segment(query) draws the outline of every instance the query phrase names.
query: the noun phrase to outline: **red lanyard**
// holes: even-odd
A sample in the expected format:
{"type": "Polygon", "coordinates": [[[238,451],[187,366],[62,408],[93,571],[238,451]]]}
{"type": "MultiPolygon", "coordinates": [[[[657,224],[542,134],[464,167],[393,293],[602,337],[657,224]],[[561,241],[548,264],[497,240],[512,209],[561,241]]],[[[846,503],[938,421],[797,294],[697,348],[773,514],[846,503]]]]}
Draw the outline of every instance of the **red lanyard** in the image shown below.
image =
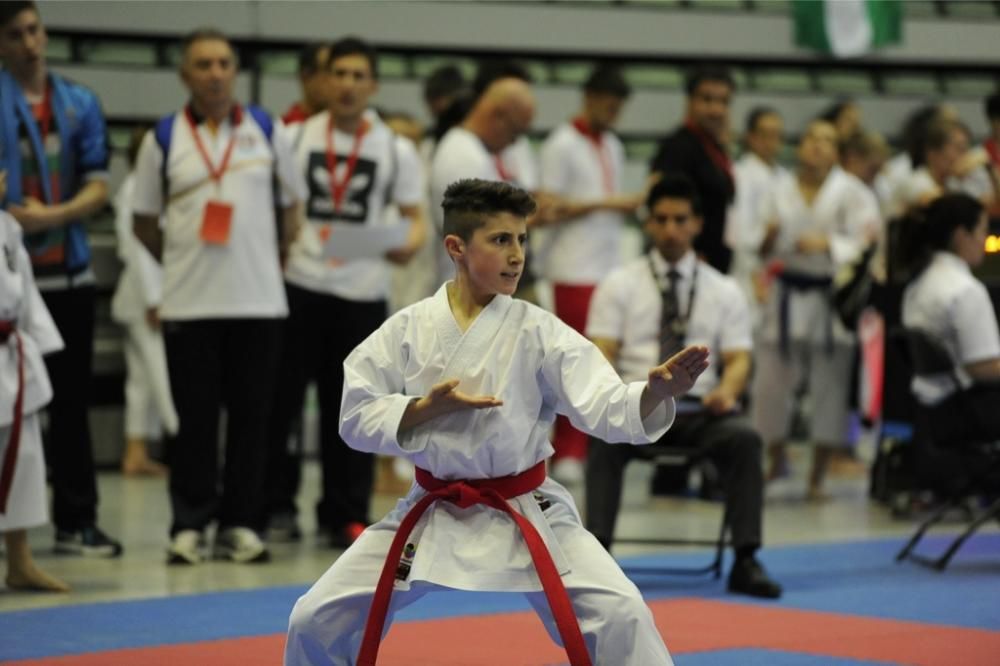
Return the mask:
{"type": "Polygon", "coordinates": [[[515,181],[514,175],[507,170],[500,156],[498,154],[493,156],[495,168],[502,181],[511,183],[515,181]]]}
{"type": "Polygon", "coordinates": [[[331,197],[335,212],[339,211],[345,194],[356,167],[363,138],[369,127],[367,120],[362,120],[355,132],[352,148],[347,161],[344,177],[339,184],[336,179],[336,170],[338,159],[334,149],[334,120],[332,114],[328,116],[326,144],[326,163],[329,174],[331,197]]]}
{"type": "Polygon", "coordinates": [[[715,140],[711,137],[701,128],[688,120],[685,124],[688,130],[697,137],[711,160],[720,170],[724,172],[730,183],[734,183],[731,160],[718,145],[715,140]]]}
{"type": "Polygon", "coordinates": [[[984,147],[994,164],[1000,167],[1000,147],[996,141],[992,138],[984,142],[984,147]]]}
{"type": "Polygon", "coordinates": [[[599,159],[605,193],[609,195],[614,194],[615,190],[614,183],[614,176],[612,166],[610,162],[607,149],[602,139],[601,133],[594,131],[584,118],[577,117],[572,122],[574,128],[590,141],[599,159]]]}
{"type": "Polygon", "coordinates": [[[215,168],[197,130],[197,124],[193,114],[189,107],[185,109],[185,117],[188,123],[196,146],[208,170],[211,179],[218,184],[228,167],[230,159],[236,140],[236,132],[241,120],[242,114],[240,107],[236,104],[231,115],[232,126],[230,138],[219,167],[215,168]]]}

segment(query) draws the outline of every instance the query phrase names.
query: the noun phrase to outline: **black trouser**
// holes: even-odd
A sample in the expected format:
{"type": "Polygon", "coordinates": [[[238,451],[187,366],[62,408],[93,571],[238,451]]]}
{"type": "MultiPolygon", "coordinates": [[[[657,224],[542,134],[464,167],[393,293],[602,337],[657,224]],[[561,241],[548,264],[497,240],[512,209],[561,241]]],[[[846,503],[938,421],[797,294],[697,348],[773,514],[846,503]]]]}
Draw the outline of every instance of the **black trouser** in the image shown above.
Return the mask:
{"type": "Polygon", "coordinates": [[[586,528],[604,543],[611,543],[620,506],[624,469],[629,460],[652,452],[647,448],[662,445],[702,448],[717,466],[722,477],[726,508],[734,548],[761,545],[763,494],[763,475],[761,461],[763,442],[743,416],[692,415],[679,417],[660,441],[649,445],[610,444],[597,439],[590,439],[586,476],[586,528]]]}
{"type": "Polygon", "coordinates": [[[172,394],[180,424],[178,433],[168,440],[167,456],[170,467],[170,495],[173,512],[172,535],[183,529],[203,530],[212,520],[218,520],[220,529],[242,527],[258,528],[263,506],[263,486],[268,430],[282,329],[282,319],[252,318],[248,319],[216,319],[164,322],[163,329],[172,394]],[[225,463],[220,486],[218,437],[220,408],[226,409],[225,463]]]}
{"type": "Polygon", "coordinates": [[[54,396],[48,406],[48,430],[46,460],[49,469],[53,494],[53,517],[55,526],[61,530],[75,530],[95,523],[98,496],[88,414],[92,368],[96,294],[94,286],[42,292],[43,298],[64,341],[65,349],[44,357],[54,396]]]}
{"type": "Polygon", "coordinates": [[[340,406],[343,386],[343,361],[351,351],[383,323],[386,317],[386,301],[351,301],[286,284],[290,315],[286,322],[281,366],[275,399],[276,407],[269,442],[269,471],[286,470],[285,475],[277,474],[268,477],[268,497],[272,512],[294,508],[294,488],[290,487],[287,470],[301,464],[287,444],[291,428],[301,414],[306,386],[312,380],[316,380],[320,413],[320,447],[323,476],[323,496],[317,506],[317,520],[322,528],[336,530],[351,522],[368,523],[368,512],[373,483],[373,455],[350,449],[339,435],[340,406]]]}

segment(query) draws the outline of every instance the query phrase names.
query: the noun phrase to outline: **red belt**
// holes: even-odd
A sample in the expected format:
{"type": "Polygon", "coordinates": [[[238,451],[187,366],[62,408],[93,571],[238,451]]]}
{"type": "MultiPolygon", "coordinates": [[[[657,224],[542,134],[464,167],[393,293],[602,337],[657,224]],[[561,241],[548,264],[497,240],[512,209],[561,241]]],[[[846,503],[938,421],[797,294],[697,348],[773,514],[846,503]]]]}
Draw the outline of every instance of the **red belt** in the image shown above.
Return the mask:
{"type": "Polygon", "coordinates": [[[532,523],[512,507],[506,500],[530,492],[542,484],[546,477],[544,462],[540,463],[521,474],[495,479],[446,481],[435,478],[425,470],[416,468],[416,480],[428,493],[415,504],[403,519],[388,552],[385,563],[375,591],[357,661],[358,666],[374,666],[396,575],[403,549],[413,528],[428,507],[437,500],[447,500],[464,509],[481,503],[508,514],[516,522],[527,545],[568,656],[571,666],[590,666],[591,662],[572,606],[558,571],[542,538],[532,523]]]}
{"type": "Polygon", "coordinates": [[[15,339],[18,359],[18,384],[17,393],[14,404],[13,418],[8,445],[0,469],[0,514],[5,514],[7,502],[12,483],[19,448],[24,392],[24,365],[23,346],[21,338],[16,331],[15,322],[9,321],[0,321],[0,344],[5,343],[11,335],[15,339]]]}

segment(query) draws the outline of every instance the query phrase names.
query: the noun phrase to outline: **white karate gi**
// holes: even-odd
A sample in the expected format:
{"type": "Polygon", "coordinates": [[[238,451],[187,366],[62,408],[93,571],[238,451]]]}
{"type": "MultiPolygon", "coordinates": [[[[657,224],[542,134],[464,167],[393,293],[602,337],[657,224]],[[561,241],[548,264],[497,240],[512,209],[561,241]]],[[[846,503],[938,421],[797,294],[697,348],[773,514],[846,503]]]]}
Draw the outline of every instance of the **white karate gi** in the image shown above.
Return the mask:
{"type": "MultiPolygon", "coordinates": [[[[444,480],[502,477],[523,472],[554,453],[547,435],[557,412],[567,415],[575,427],[612,442],[648,443],[657,440],[673,421],[673,401],[659,407],[643,421],[638,412],[644,381],[624,385],[596,347],[551,314],[525,302],[498,294],[463,335],[455,322],[444,285],[435,295],[395,314],[347,358],[340,432],[353,449],[402,456],[444,480]],[[448,377],[461,379],[458,390],[471,394],[490,394],[503,400],[503,406],[484,410],[465,410],[431,420],[397,438],[398,424],[409,402],[448,377]]],[[[549,478],[534,492],[510,499],[509,503],[535,525],[547,544],[568,591],[594,664],[637,665],[672,664],[671,660],[640,593],[597,541],[584,528],[569,492],[549,478]],[[543,512],[536,493],[550,504],[543,512]]],[[[417,548],[407,580],[397,582],[388,616],[438,586],[467,590],[519,591],[526,593],[555,640],[559,639],[525,543],[511,517],[483,505],[463,509],[441,500],[428,508],[409,539],[417,548]]],[[[388,547],[403,516],[426,492],[416,485],[383,520],[370,527],[297,603],[291,617],[284,664],[351,664],[357,654],[372,596],[388,547]]]]}
{"type": "MultiPolygon", "coordinates": [[[[855,335],[842,325],[832,309],[828,289],[789,290],[787,328],[790,347],[787,359],[779,349],[781,284],[777,281],[764,309],[759,344],[756,350],[752,416],[754,424],[766,441],[785,439],[791,414],[790,396],[808,368],[809,392],[812,402],[811,440],[827,444],[846,444],[849,435],[848,400],[855,335]]],[[[882,225],[878,204],[873,193],[859,179],[834,166],[810,206],[804,201],[794,177],[778,184],[765,206],[763,219],[780,225],[773,256],[783,262],[786,271],[818,278],[832,278],[837,271],[857,258],[864,249],[866,241],[882,225]],[[794,249],[798,239],[811,231],[827,234],[831,247],[826,254],[803,254],[794,249]]]]}
{"type": "MultiPolygon", "coordinates": [[[[35,285],[29,258],[23,247],[21,227],[5,212],[0,212],[0,321],[16,321],[17,334],[21,337],[24,359],[24,394],[22,427],[18,452],[6,514],[0,514],[0,532],[29,528],[48,522],[48,500],[46,490],[44,455],[37,412],[52,399],[52,390],[42,355],[63,349],[63,341],[35,285]]],[[[18,390],[18,355],[16,338],[11,334],[5,344],[0,344],[0,465],[5,456],[11,433],[14,406],[18,390]]]]}
{"type": "Polygon", "coordinates": [[[135,175],[130,173],[123,182],[115,198],[115,228],[118,245],[118,255],[124,266],[111,305],[112,318],[126,328],[124,347],[127,374],[125,389],[125,429],[127,437],[158,439],[163,428],[168,434],[177,434],[178,419],[171,395],[162,333],[150,327],[146,320],[146,309],[158,306],[162,297],[162,268],[134,235],[132,228],[133,217],[131,204],[135,183],[135,175]]]}
{"type": "Polygon", "coordinates": [[[767,221],[763,219],[764,209],[769,196],[779,183],[792,179],[791,174],[781,165],[769,165],[754,153],[748,152],[735,163],[733,169],[736,186],[735,200],[727,215],[724,241],[734,251],[729,273],[736,279],[746,296],[755,330],[759,327],[761,317],[753,283],[753,275],[761,269],[760,248],[765,236],[767,221]]]}

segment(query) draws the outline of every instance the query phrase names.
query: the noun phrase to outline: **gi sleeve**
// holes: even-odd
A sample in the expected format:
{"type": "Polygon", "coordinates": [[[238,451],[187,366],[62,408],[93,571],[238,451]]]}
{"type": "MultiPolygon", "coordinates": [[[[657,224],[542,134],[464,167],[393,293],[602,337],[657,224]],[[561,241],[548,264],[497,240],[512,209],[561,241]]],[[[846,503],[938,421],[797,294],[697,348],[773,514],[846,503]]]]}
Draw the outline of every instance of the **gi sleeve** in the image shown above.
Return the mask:
{"type": "Polygon", "coordinates": [[[53,353],[64,348],[64,343],[56,326],[35,283],[29,257],[23,246],[19,246],[16,260],[19,272],[24,276],[25,294],[19,319],[26,335],[33,339],[39,350],[43,354],[53,353]]]}
{"type": "Polygon", "coordinates": [[[541,373],[547,388],[557,399],[556,411],[565,415],[576,428],[610,443],[621,442],[644,444],[658,440],[671,426],[676,412],[673,400],[662,402],[644,421],[640,415],[640,401],[646,382],[623,383],[615,371],[594,344],[552,315],[543,334],[547,339],[543,341],[545,351],[541,373]]]}
{"type": "Polygon", "coordinates": [[[859,185],[852,198],[848,200],[847,222],[842,228],[834,229],[830,236],[830,253],[835,269],[855,261],[862,253],[867,243],[868,238],[872,237],[881,227],[881,217],[877,199],[873,193],[859,185]]]}
{"type": "Polygon", "coordinates": [[[408,352],[401,339],[405,317],[398,315],[391,318],[356,348],[344,361],[344,382],[340,418],[340,435],[351,448],[360,451],[400,456],[416,451],[408,448],[398,437],[399,424],[409,403],[419,396],[408,396],[404,394],[403,370],[408,352]]]}

